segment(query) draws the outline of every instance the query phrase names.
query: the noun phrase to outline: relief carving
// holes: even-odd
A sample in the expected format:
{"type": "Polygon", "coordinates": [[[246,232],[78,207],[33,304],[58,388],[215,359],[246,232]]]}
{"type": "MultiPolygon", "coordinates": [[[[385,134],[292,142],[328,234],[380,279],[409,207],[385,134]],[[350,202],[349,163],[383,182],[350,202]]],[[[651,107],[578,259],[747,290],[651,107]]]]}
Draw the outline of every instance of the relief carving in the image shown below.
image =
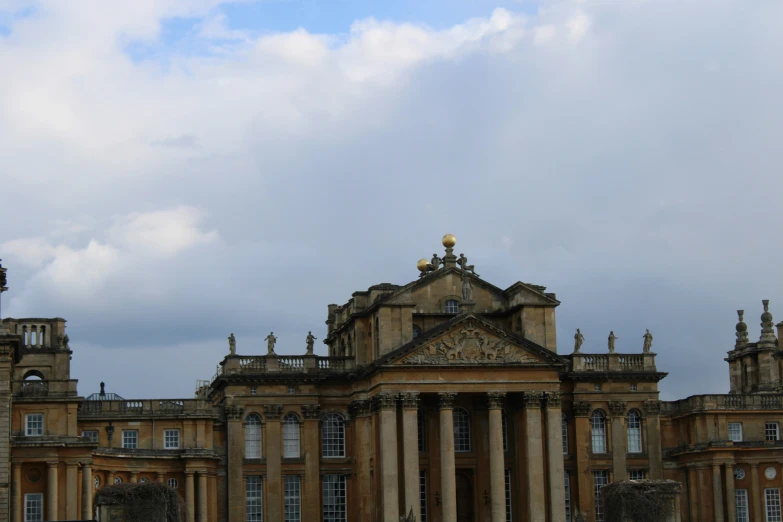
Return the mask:
{"type": "Polygon", "coordinates": [[[538,361],[522,349],[506,342],[481,330],[469,322],[461,330],[450,333],[419,349],[402,359],[402,364],[439,364],[514,363],[534,363],[538,361]]]}
{"type": "Polygon", "coordinates": [[[585,417],[589,415],[592,408],[592,404],[588,402],[582,401],[578,401],[573,404],[574,415],[580,417],[585,417]]]}

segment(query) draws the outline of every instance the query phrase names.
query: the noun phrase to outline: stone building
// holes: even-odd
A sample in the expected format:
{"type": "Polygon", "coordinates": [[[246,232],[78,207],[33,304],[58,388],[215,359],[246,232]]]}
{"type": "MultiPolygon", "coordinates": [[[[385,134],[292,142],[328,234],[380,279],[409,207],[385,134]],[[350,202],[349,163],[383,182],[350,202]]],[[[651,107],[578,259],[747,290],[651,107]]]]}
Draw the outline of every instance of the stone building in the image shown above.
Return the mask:
{"type": "Polygon", "coordinates": [[[185,500],[188,522],[366,521],[393,522],[412,511],[419,522],[573,522],[581,512],[589,522],[603,520],[597,490],[611,481],[642,478],[673,478],[685,486],[680,509],[682,521],[781,521],[780,498],[783,445],[780,434],[783,358],[773,320],[764,301],[761,339],[753,344],[740,314],[734,349],[728,353],[731,393],[660,402],[658,383],[667,375],[656,368],[649,331],[637,353],[615,353],[612,333],[605,354],[581,353],[581,331],[558,350],[555,324],[556,296],[541,286],[518,282],[503,290],[480,278],[466,257],[454,255],[454,237],[446,235],[446,256],[419,261],[420,276],[406,285],[380,284],[354,293],[344,305],[328,305],[325,357],[314,354],[312,333],[303,340],[303,355],[277,355],[275,334],[268,335],[265,355],[243,352],[231,334],[227,353],[212,380],[198,382],[195,399],[132,400],[101,390],[84,399],[70,375],[71,350],[63,319],[4,319],[0,331],[0,472],[0,521],[27,522],[92,518],[92,496],[97,487],[120,482],[159,481],[176,488],[185,500]]]}

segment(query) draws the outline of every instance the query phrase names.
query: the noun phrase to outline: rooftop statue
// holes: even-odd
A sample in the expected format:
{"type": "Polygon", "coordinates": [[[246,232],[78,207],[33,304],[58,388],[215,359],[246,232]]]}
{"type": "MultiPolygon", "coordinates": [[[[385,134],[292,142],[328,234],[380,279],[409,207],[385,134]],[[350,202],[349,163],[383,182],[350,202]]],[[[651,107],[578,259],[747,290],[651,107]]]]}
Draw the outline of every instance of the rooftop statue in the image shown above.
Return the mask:
{"type": "Polygon", "coordinates": [[[576,333],[574,336],[575,342],[574,349],[574,353],[579,353],[582,345],[584,341],[584,337],[579,328],[577,328],[576,333]]]}
{"type": "Polygon", "coordinates": [[[236,355],[236,341],[235,337],[233,333],[232,332],[228,338],[229,343],[230,355],[236,355]]]}
{"type": "Polygon", "coordinates": [[[269,332],[271,333],[263,340],[267,341],[268,347],[268,354],[266,355],[273,355],[275,354],[274,349],[277,339],[274,335],[273,332],[269,332]]]}
{"type": "Polygon", "coordinates": [[[611,354],[615,351],[615,342],[617,338],[612,330],[610,333],[608,339],[608,349],[611,354]]]}
{"type": "Polygon", "coordinates": [[[649,329],[646,329],[646,333],[643,337],[644,341],[643,348],[643,352],[645,353],[649,353],[651,349],[653,338],[652,334],[650,333],[649,329]]]}
{"type": "Polygon", "coordinates": [[[306,340],[307,349],[306,354],[309,355],[313,355],[314,347],[314,342],[316,339],[309,330],[306,340]]]}

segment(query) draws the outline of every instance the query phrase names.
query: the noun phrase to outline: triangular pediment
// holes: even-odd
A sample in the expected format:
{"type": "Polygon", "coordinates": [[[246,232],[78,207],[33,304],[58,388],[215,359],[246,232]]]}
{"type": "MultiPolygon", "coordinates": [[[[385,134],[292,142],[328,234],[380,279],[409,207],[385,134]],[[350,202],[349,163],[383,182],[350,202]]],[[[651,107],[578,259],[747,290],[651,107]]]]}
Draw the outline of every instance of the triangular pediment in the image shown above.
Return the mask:
{"type": "Polygon", "coordinates": [[[463,314],[428,332],[424,332],[421,336],[387,355],[379,363],[389,365],[446,365],[450,366],[469,365],[560,365],[565,363],[564,359],[544,348],[530,341],[498,327],[481,318],[471,314],[463,314]]]}

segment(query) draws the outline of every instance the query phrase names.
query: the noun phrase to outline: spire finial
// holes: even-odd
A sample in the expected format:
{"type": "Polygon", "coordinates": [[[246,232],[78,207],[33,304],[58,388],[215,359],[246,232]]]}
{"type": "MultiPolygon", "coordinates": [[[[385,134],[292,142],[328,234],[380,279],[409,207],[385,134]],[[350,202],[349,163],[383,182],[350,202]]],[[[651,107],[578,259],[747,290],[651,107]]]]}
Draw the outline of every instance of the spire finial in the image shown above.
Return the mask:
{"type": "Polygon", "coordinates": [[[746,347],[748,339],[747,329],[747,325],[744,321],[744,310],[737,310],[738,318],[738,322],[736,325],[736,337],[735,350],[743,349],[746,347]]]}
{"type": "Polygon", "coordinates": [[[762,300],[764,311],[761,315],[761,336],[758,345],[759,348],[767,348],[776,349],[776,339],[773,327],[774,326],[773,317],[769,310],[769,300],[762,300]]]}

